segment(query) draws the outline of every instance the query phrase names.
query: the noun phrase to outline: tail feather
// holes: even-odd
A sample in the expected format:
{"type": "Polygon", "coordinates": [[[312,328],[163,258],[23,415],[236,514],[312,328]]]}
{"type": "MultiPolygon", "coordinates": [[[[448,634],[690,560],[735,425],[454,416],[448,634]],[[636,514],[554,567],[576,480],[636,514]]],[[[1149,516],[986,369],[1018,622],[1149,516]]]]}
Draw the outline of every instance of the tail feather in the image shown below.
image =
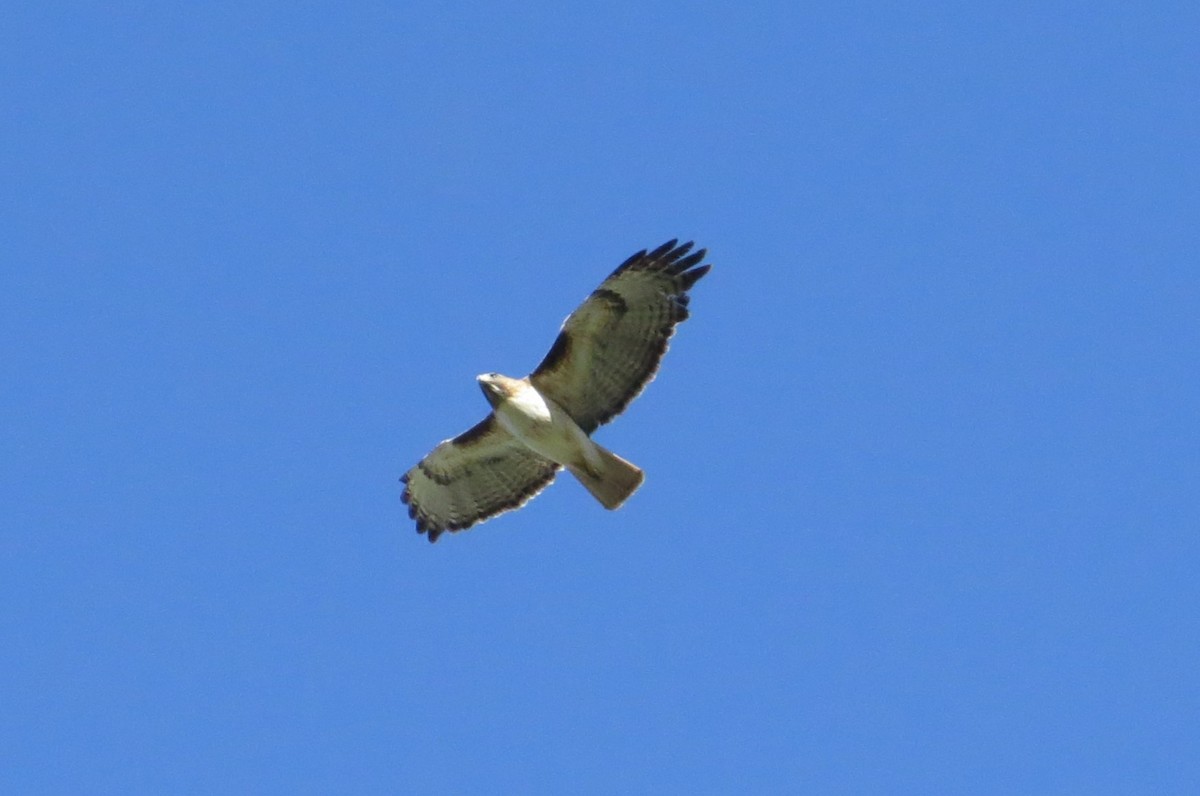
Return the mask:
{"type": "Polygon", "coordinates": [[[641,469],[601,446],[596,445],[600,463],[599,468],[583,467],[568,465],[568,469],[605,508],[612,510],[622,505],[638,488],[644,480],[644,474],[641,469]]]}

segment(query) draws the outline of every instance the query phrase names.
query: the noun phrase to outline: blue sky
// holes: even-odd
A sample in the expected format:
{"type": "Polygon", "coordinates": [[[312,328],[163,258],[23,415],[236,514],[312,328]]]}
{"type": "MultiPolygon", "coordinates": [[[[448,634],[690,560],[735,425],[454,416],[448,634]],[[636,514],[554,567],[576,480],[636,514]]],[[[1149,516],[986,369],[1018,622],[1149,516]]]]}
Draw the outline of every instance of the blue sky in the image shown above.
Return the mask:
{"type": "Polygon", "coordinates": [[[491,4],[409,3],[9,4],[1,23],[0,499],[0,786],[12,793],[1194,793],[1200,790],[1200,622],[1198,618],[1200,115],[1194,3],[491,4]],[[618,513],[605,512],[568,477],[521,510],[429,546],[405,517],[397,478],[432,446],[484,416],[477,372],[527,373],[547,350],[562,319],[622,258],[676,236],[710,248],[712,263],[656,383],[597,439],[647,470],[645,487],[618,513]]]}

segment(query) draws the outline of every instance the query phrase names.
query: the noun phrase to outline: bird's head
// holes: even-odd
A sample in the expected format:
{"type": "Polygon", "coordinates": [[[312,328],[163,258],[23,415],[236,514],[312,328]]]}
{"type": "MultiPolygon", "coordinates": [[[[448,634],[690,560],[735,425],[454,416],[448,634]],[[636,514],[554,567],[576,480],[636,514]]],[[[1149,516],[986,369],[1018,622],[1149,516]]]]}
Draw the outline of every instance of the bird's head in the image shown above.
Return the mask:
{"type": "Polygon", "coordinates": [[[507,391],[503,383],[506,377],[496,373],[487,373],[477,376],[477,380],[484,395],[492,407],[495,407],[501,400],[507,396],[507,391]]]}

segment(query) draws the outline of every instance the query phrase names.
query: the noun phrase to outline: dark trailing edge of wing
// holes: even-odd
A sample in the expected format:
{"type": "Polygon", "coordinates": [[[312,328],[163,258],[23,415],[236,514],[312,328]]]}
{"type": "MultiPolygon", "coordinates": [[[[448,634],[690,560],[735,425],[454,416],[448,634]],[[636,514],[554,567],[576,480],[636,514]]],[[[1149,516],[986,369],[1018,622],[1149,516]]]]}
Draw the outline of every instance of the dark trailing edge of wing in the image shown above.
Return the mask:
{"type": "Polygon", "coordinates": [[[426,517],[422,516],[416,506],[412,503],[407,474],[399,480],[405,485],[401,498],[403,503],[407,505],[409,518],[415,521],[416,531],[420,534],[426,534],[430,543],[435,543],[443,532],[464,530],[504,512],[518,508],[540,492],[556,477],[559,466],[554,466],[541,480],[533,482],[525,489],[515,495],[509,500],[490,508],[486,513],[464,522],[453,522],[437,526],[431,525],[426,517]]]}
{"type": "MultiPolygon", "coordinates": [[[[401,496],[402,503],[406,504],[409,518],[415,521],[417,532],[428,536],[429,542],[434,543],[443,532],[463,530],[503,512],[517,508],[533,497],[554,479],[559,468],[556,464],[543,478],[530,484],[507,501],[487,509],[486,513],[464,522],[450,522],[443,525],[432,525],[412,501],[408,472],[401,476],[400,481],[404,486],[401,496]]],[[[497,424],[494,414],[489,414],[486,418],[451,440],[451,444],[460,447],[468,447],[476,441],[494,430],[497,424]]],[[[453,478],[439,475],[426,467],[424,458],[416,466],[429,479],[444,486],[452,482],[453,478]]],[[[483,463],[490,462],[486,458],[483,463]]]]}
{"type": "MultiPolygon", "coordinates": [[[[418,533],[428,533],[430,542],[435,542],[440,534],[446,530],[459,530],[459,527],[434,528],[429,525],[426,519],[420,515],[418,509],[412,502],[408,472],[399,478],[404,487],[401,497],[402,502],[408,506],[408,517],[416,521],[416,529],[418,533]]],[[[453,438],[450,443],[460,447],[468,446],[493,430],[495,422],[495,415],[490,413],[487,417],[466,431],[453,438]]],[[[426,476],[437,483],[447,484],[449,479],[439,478],[437,474],[425,468],[424,458],[416,465],[426,476]]]]}

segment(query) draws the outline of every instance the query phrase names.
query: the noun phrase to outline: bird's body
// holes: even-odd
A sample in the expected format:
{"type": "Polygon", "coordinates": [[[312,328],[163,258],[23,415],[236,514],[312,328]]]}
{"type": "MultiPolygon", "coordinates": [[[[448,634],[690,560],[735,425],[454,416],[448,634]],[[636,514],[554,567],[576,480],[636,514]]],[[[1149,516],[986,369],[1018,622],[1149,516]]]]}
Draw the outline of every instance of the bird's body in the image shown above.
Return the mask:
{"type": "Polygon", "coordinates": [[[491,405],[498,424],[521,443],[539,456],[567,469],[608,509],[616,509],[627,500],[642,482],[644,475],[641,470],[594,442],[562,408],[539,392],[528,379],[516,379],[492,373],[476,377],[491,405]]]}
{"type": "Polygon", "coordinates": [[[593,450],[597,447],[567,413],[551,400],[545,397],[525,379],[514,379],[497,374],[485,374],[477,378],[492,406],[499,425],[536,453],[562,466],[598,466],[599,455],[593,450]]]}
{"type": "Polygon", "coordinates": [[[434,542],[442,531],[460,530],[503,511],[517,508],[551,482],[560,467],[566,467],[605,508],[616,509],[643,483],[643,471],[591,440],[591,432],[623,410],[654,375],[676,325],[687,318],[688,289],[709,270],[702,250],[687,256],[691,243],[676,247],[673,241],[651,252],[640,251],[620,266],[566,321],[551,350],[530,376],[519,380],[491,372],[476,378],[493,411],[487,418],[459,436],[441,443],[401,479],[405,486],[402,497],[421,532],[434,542]]]}

